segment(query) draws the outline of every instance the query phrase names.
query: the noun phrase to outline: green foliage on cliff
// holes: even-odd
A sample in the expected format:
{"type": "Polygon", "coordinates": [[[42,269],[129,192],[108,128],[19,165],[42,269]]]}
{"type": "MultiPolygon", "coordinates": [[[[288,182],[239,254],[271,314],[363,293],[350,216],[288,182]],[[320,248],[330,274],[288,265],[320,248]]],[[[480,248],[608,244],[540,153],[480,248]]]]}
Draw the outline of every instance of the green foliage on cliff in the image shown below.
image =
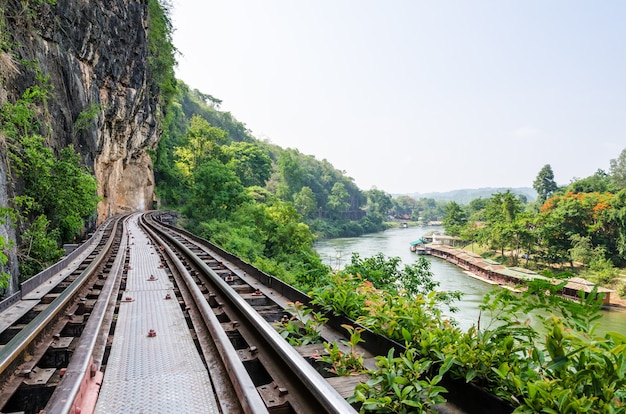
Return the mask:
{"type": "Polygon", "coordinates": [[[46,102],[50,93],[47,81],[34,62],[24,62],[22,70],[34,70],[35,83],[24,90],[20,99],[6,103],[0,107],[0,131],[5,138],[8,151],[8,169],[13,191],[15,195],[12,207],[16,213],[14,222],[18,225],[20,269],[23,279],[33,275],[58,260],[64,251],[58,247],[63,242],[69,242],[79,235],[87,220],[95,213],[98,200],[96,192],[97,184],[94,177],[81,166],[80,159],[72,147],[66,147],[56,155],[46,144],[45,134],[48,129],[38,118],[39,113],[45,113],[46,102]]]}
{"type": "Polygon", "coordinates": [[[158,89],[153,91],[153,96],[158,96],[161,104],[165,107],[171,100],[175,94],[176,90],[176,81],[174,72],[174,68],[176,64],[176,55],[177,51],[173,44],[172,37],[173,26],[169,17],[170,4],[166,1],[152,0],[148,0],[148,59],[150,74],[154,82],[158,89]]]}
{"type": "Polygon", "coordinates": [[[82,111],[79,114],[72,127],[72,133],[77,134],[90,128],[90,127],[97,118],[102,110],[102,106],[98,104],[92,104],[87,107],[82,111]]]}

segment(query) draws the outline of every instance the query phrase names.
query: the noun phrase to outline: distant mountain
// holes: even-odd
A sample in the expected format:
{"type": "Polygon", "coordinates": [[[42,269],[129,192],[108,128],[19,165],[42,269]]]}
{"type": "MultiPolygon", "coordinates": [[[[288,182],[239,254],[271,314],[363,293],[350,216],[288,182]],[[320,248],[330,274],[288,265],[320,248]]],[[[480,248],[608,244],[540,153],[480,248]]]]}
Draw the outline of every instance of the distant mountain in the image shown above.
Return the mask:
{"type": "Polygon", "coordinates": [[[490,198],[493,194],[506,192],[508,190],[515,194],[526,196],[528,201],[534,201],[538,197],[536,192],[533,188],[524,187],[520,188],[490,188],[468,189],[455,190],[446,192],[418,193],[405,194],[413,199],[430,198],[440,201],[454,201],[460,204],[467,204],[474,199],[481,198],[490,198]]]}

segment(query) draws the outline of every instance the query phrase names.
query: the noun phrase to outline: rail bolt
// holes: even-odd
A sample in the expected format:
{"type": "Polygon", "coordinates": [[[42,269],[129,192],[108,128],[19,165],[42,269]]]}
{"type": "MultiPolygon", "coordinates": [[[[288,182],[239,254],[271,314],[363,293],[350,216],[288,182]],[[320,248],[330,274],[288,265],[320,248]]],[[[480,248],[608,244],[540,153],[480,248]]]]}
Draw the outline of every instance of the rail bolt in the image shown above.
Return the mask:
{"type": "Polygon", "coordinates": [[[155,281],[158,279],[153,275],[151,274],[149,278],[146,280],[151,281],[155,281]]]}
{"type": "Polygon", "coordinates": [[[59,372],[61,378],[62,377],[65,375],[65,374],[67,370],[67,368],[61,368],[59,372]]]}
{"type": "Polygon", "coordinates": [[[169,293],[167,294],[166,294],[165,298],[166,300],[170,300],[171,299],[171,295],[169,293]]]}
{"type": "Polygon", "coordinates": [[[232,323],[232,327],[234,328],[238,326],[239,326],[239,322],[235,320],[233,320],[232,323]]]}
{"type": "Polygon", "coordinates": [[[150,337],[156,337],[156,331],[154,329],[150,329],[147,336],[150,337]]]}
{"type": "Polygon", "coordinates": [[[251,295],[260,296],[264,294],[259,290],[261,289],[256,289],[255,292],[251,293],[253,294],[251,295]]]}

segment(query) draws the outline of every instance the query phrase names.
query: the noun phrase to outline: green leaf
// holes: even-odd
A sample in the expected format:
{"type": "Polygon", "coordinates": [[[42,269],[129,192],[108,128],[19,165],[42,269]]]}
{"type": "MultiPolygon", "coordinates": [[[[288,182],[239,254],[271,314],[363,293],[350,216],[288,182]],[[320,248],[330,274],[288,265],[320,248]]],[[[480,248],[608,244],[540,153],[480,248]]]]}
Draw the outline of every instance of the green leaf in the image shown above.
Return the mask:
{"type": "Polygon", "coordinates": [[[466,382],[470,382],[476,377],[477,373],[475,369],[474,368],[470,368],[466,373],[465,378],[466,382]]]}
{"type": "Polygon", "coordinates": [[[411,334],[406,328],[402,327],[402,335],[404,339],[405,342],[408,343],[412,342],[413,339],[411,334]]]}
{"type": "Polygon", "coordinates": [[[411,400],[402,400],[401,403],[408,406],[412,407],[417,408],[421,407],[421,404],[415,401],[411,400]]]}
{"type": "Polygon", "coordinates": [[[400,378],[399,376],[394,378],[394,383],[397,384],[401,385],[405,385],[409,383],[409,381],[407,378],[401,377],[400,378]]]}

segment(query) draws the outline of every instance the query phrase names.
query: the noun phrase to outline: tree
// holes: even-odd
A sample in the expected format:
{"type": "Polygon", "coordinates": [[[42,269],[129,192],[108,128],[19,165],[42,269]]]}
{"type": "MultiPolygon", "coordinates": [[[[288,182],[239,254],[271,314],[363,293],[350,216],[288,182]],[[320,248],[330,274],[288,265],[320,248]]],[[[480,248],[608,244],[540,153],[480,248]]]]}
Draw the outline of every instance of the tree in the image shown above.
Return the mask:
{"type": "Polygon", "coordinates": [[[468,203],[467,208],[468,213],[471,215],[478,213],[485,209],[489,201],[489,199],[488,199],[480,197],[475,199],[474,199],[468,203]]]}
{"type": "Polygon", "coordinates": [[[174,70],[176,63],[176,57],[177,51],[172,40],[173,27],[169,15],[168,2],[156,0],[148,0],[148,22],[147,27],[149,28],[147,37],[148,45],[148,61],[151,77],[159,90],[158,96],[161,103],[164,107],[171,102],[176,92],[176,80],[174,70]]]}
{"type": "Polygon", "coordinates": [[[376,189],[372,189],[368,191],[367,190],[366,194],[368,202],[369,211],[380,215],[385,218],[391,209],[393,205],[391,196],[383,191],[376,189]]]}
{"type": "Polygon", "coordinates": [[[416,200],[408,196],[400,196],[392,199],[393,207],[393,213],[397,216],[402,216],[406,215],[416,220],[419,218],[418,213],[416,218],[414,214],[417,210],[417,205],[416,200]]]}
{"type": "Polygon", "coordinates": [[[264,233],[266,238],[264,254],[268,257],[275,258],[280,258],[290,254],[296,254],[302,251],[309,251],[314,238],[307,225],[299,221],[299,215],[294,206],[288,202],[278,201],[270,205],[266,205],[261,208],[264,210],[264,217],[258,224],[264,233]]]}
{"type": "Polygon", "coordinates": [[[512,192],[507,190],[505,193],[496,193],[491,197],[485,207],[485,210],[487,221],[492,223],[501,221],[510,222],[514,221],[515,217],[523,210],[523,205],[519,198],[516,197],[512,192]]]}
{"type": "Polygon", "coordinates": [[[600,193],[609,192],[615,192],[619,190],[616,185],[607,173],[601,169],[598,169],[593,175],[585,178],[573,181],[567,188],[566,192],[579,193],[589,193],[596,192],[600,193]]]}
{"type": "Polygon", "coordinates": [[[495,193],[489,200],[485,207],[486,226],[479,231],[481,242],[487,244],[492,248],[500,250],[501,254],[504,255],[504,250],[510,248],[514,250],[514,254],[513,261],[516,262],[516,256],[521,241],[528,237],[524,234],[528,225],[518,221],[518,216],[523,210],[523,206],[522,201],[511,192],[507,191],[504,193],[495,193]]]}
{"type": "Polygon", "coordinates": [[[19,266],[20,270],[21,280],[25,280],[43,270],[59,260],[63,256],[64,250],[58,247],[59,233],[59,229],[50,229],[50,222],[45,215],[39,215],[22,235],[19,252],[20,260],[19,266]]]}
{"type": "Polygon", "coordinates": [[[539,172],[533,184],[533,188],[535,189],[538,194],[538,203],[542,204],[559,188],[554,180],[554,174],[550,165],[546,164],[539,172]]]}
{"type": "Polygon", "coordinates": [[[23,180],[24,186],[23,195],[16,197],[16,202],[29,201],[22,206],[28,206],[27,210],[22,211],[25,218],[29,216],[33,218],[42,213],[49,219],[52,229],[59,229],[60,241],[71,242],[80,232],[84,225],[86,219],[96,211],[98,199],[97,194],[97,183],[94,177],[81,166],[79,156],[71,146],[62,149],[57,159],[54,155],[52,150],[44,146],[44,138],[38,135],[29,135],[21,138],[21,150],[13,154],[14,173],[23,180]]]}
{"type": "Polygon", "coordinates": [[[443,225],[445,229],[446,233],[452,236],[458,236],[463,228],[467,222],[467,215],[465,211],[458,203],[452,201],[447,204],[445,211],[445,216],[443,220],[443,225]]]}
{"type": "Polygon", "coordinates": [[[63,241],[71,241],[79,235],[84,225],[85,220],[96,211],[98,201],[97,194],[97,183],[94,177],[87,172],[80,164],[79,156],[72,147],[67,147],[61,151],[60,156],[52,170],[53,176],[51,183],[51,190],[54,195],[50,207],[46,209],[54,227],[58,227],[63,241]]]}
{"type": "Polygon", "coordinates": [[[294,197],[294,205],[296,209],[303,217],[308,218],[313,218],[317,210],[317,204],[314,193],[308,186],[304,186],[294,197]]]}
{"type": "Polygon", "coordinates": [[[587,236],[582,236],[578,234],[574,234],[570,237],[572,244],[572,248],[569,249],[572,261],[578,262],[586,266],[588,266],[594,258],[595,251],[592,246],[590,238],[587,236]]]}
{"type": "Polygon", "coordinates": [[[211,126],[207,121],[198,116],[194,115],[191,119],[189,127],[186,134],[186,142],[175,150],[176,159],[175,164],[177,168],[186,179],[193,185],[193,179],[195,170],[205,162],[211,159],[219,158],[221,151],[220,145],[224,144],[227,138],[226,132],[216,127],[211,126]]]}
{"type": "Polygon", "coordinates": [[[304,181],[304,170],[301,165],[300,161],[298,157],[299,153],[297,150],[289,150],[282,152],[277,162],[280,175],[280,182],[276,193],[279,198],[285,201],[291,201],[293,198],[293,194],[297,192],[302,188],[304,181]]]}
{"type": "Polygon", "coordinates": [[[437,201],[431,198],[421,198],[416,202],[417,206],[416,210],[419,217],[425,224],[431,221],[441,221],[446,214],[445,209],[447,205],[444,201],[437,201]]]}
{"type": "Polygon", "coordinates": [[[236,173],[244,187],[257,186],[264,186],[267,180],[270,178],[272,165],[269,156],[257,145],[245,142],[234,142],[222,149],[228,159],[227,166],[236,173]]]}
{"type": "Polygon", "coordinates": [[[207,220],[214,218],[226,218],[242,204],[249,199],[246,194],[243,187],[235,173],[226,166],[217,160],[209,160],[197,169],[194,175],[193,197],[189,199],[189,203],[185,211],[188,216],[198,221],[207,220]]]}
{"type": "Polygon", "coordinates": [[[554,263],[569,261],[573,265],[570,252],[574,245],[580,241],[580,237],[589,237],[592,248],[602,246],[611,257],[619,256],[620,225],[619,218],[620,204],[617,197],[610,193],[569,193],[559,196],[555,196],[547,200],[541,208],[538,223],[538,229],[541,235],[540,242],[544,248],[543,252],[548,254],[547,260],[554,263]]]}
{"type": "Polygon", "coordinates": [[[327,208],[329,212],[333,218],[337,219],[341,218],[342,213],[346,212],[350,205],[350,196],[343,183],[341,182],[336,182],[333,187],[330,195],[328,198],[327,208]]]}
{"type": "Polygon", "coordinates": [[[622,265],[626,262],[626,189],[623,189],[616,194],[611,203],[611,207],[608,211],[610,215],[610,220],[616,228],[616,236],[614,236],[616,253],[615,262],[622,265]]]}
{"type": "Polygon", "coordinates": [[[610,159],[610,174],[613,182],[617,185],[620,190],[626,188],[626,149],[622,150],[622,151],[617,159],[610,159]]]}

